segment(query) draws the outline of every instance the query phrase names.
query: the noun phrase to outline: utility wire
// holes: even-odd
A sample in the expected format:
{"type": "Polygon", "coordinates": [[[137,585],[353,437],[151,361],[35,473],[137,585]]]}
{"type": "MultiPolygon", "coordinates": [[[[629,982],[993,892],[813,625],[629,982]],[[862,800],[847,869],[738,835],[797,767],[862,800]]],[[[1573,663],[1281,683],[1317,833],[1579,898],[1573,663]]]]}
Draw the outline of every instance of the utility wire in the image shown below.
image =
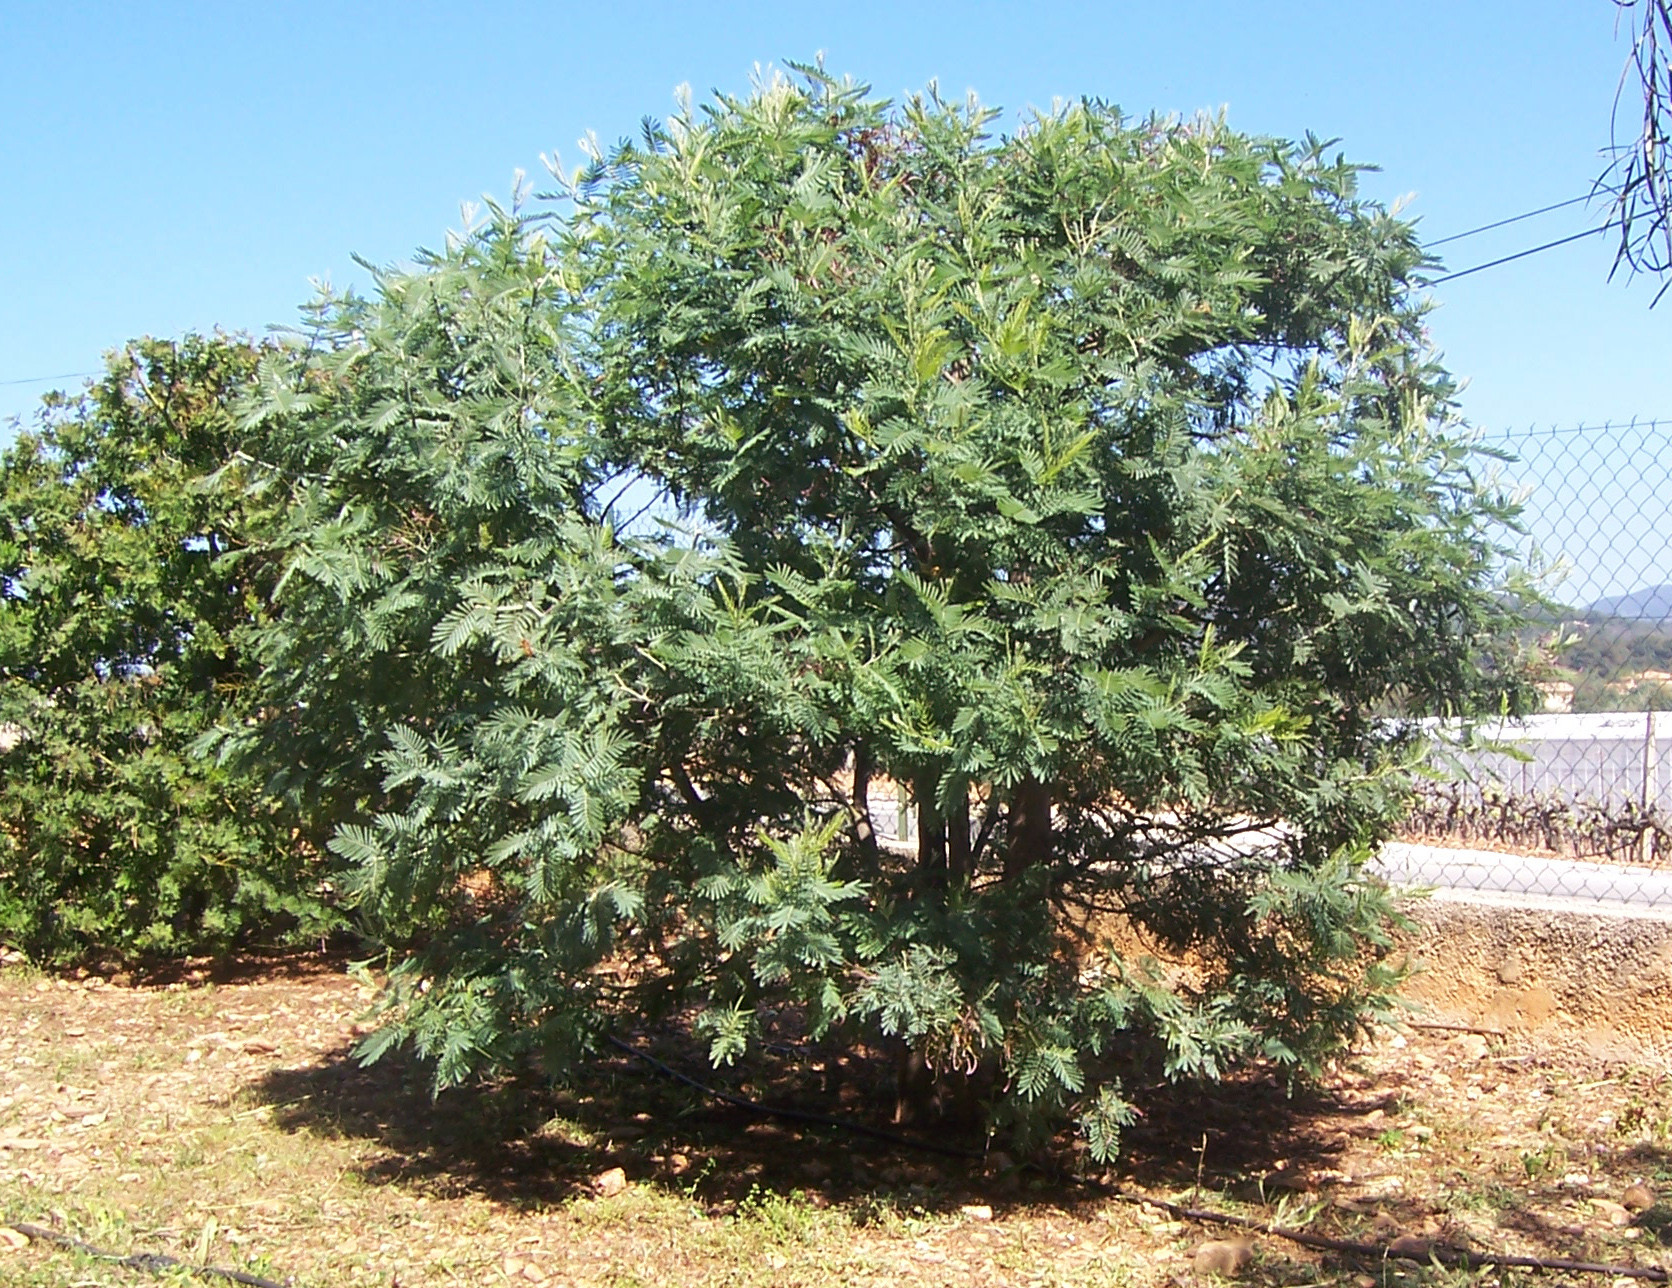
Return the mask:
{"type": "Polygon", "coordinates": [[[1424,285],[1432,286],[1466,277],[1476,273],[1537,254],[1560,246],[1605,232],[1617,226],[1615,222],[1611,221],[1606,224],[1558,239],[1459,271],[1428,280],[1424,285]]]}
{"type": "Polygon", "coordinates": [[[79,371],[58,374],[0,380],[0,386],[11,386],[44,383],[56,380],[79,378],[92,378],[101,373],[90,371],[79,371]]]}
{"type": "Polygon", "coordinates": [[[1425,243],[1426,247],[1436,247],[1526,220],[1540,215],[1595,199],[1599,192],[1609,192],[1613,189],[1603,188],[1586,194],[1555,203],[1527,212],[1502,219],[1425,243]]]}

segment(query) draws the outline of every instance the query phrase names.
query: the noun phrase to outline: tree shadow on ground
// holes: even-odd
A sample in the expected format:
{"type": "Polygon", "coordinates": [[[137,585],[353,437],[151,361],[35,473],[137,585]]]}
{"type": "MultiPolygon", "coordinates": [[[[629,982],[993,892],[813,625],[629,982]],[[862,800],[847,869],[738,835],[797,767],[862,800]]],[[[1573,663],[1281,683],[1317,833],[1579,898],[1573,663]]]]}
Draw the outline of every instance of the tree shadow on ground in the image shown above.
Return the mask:
{"type": "MultiPolygon", "coordinates": [[[[1066,1134],[1023,1167],[1011,1166],[999,1142],[989,1143],[979,1131],[945,1124],[914,1130],[893,1128],[892,1068],[881,1053],[867,1053],[844,1066],[839,1089],[831,1094],[805,1059],[764,1060],[746,1075],[708,1070],[695,1045],[677,1033],[656,1044],[657,1058],[709,1086],[770,1106],[829,1116],[899,1137],[891,1143],[835,1126],[783,1121],[723,1103],[623,1052],[596,1059],[567,1087],[555,1088],[534,1075],[431,1095],[428,1067],[398,1053],[364,1068],[345,1046],[310,1067],[273,1070],[255,1088],[283,1130],[372,1141],[379,1150],[361,1170],[366,1181],[415,1187],[436,1195],[478,1193],[517,1207],[543,1207],[591,1190],[602,1173],[619,1166],[628,1178],[687,1194],[716,1213],[729,1211],[756,1189],[803,1193],[813,1204],[878,1201],[939,1212],[977,1201],[997,1208],[1046,1201],[1070,1207],[1099,1197],[1074,1179],[1087,1165],[1066,1134]]],[[[1210,1194],[1235,1179],[1271,1200],[1311,1170],[1330,1167],[1341,1149],[1341,1118],[1371,1113],[1379,1102],[1348,1105],[1324,1089],[1291,1095],[1278,1079],[1251,1076],[1212,1086],[1159,1086],[1140,1098],[1141,1120],[1128,1132],[1119,1178],[1146,1188],[1174,1188],[1200,1180],[1210,1194]]]]}
{"type": "Polygon", "coordinates": [[[82,981],[94,975],[121,986],[165,987],[172,984],[224,986],[319,978],[334,979],[343,977],[357,945],[346,936],[338,936],[315,951],[304,952],[293,949],[246,950],[218,955],[140,958],[117,963],[93,963],[63,971],[63,978],[82,981]]]}

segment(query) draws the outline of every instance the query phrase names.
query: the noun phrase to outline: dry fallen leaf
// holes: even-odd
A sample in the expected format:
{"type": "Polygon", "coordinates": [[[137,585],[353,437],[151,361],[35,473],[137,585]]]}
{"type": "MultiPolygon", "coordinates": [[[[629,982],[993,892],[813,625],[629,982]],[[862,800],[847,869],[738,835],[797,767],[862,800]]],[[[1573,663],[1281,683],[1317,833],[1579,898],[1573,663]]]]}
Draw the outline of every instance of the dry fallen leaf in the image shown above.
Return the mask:
{"type": "Polygon", "coordinates": [[[28,1246],[30,1242],[29,1238],[21,1232],[6,1226],[0,1226],[0,1247],[7,1251],[18,1251],[28,1246]]]}

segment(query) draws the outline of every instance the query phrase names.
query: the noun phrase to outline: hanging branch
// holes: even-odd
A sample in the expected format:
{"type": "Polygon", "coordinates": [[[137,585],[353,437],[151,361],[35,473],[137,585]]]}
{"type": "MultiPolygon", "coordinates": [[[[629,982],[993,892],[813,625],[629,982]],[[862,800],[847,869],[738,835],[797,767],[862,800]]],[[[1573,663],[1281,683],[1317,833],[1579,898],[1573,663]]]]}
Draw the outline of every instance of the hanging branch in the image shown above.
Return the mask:
{"type": "Polygon", "coordinates": [[[1615,0],[1622,14],[1629,12],[1631,49],[1615,97],[1611,122],[1610,165],[1596,183],[1597,190],[1613,186],[1620,242],[1610,277],[1624,264],[1632,274],[1645,273],[1666,279],[1652,302],[1657,303],[1672,285],[1672,177],[1667,168],[1667,150],[1672,141],[1672,0],[1615,0]],[[1633,82],[1641,89],[1641,117],[1630,143],[1620,143],[1622,103],[1638,101],[1627,95],[1627,86],[1633,82]]]}

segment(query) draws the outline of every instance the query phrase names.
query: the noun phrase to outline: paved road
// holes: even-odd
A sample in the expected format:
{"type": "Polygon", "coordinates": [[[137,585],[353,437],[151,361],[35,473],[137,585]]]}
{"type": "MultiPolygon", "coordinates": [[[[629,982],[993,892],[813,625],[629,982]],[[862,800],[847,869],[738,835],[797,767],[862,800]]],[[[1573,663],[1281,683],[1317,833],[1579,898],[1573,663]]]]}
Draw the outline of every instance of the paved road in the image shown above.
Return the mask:
{"type": "Polygon", "coordinates": [[[1488,851],[1460,849],[1390,842],[1372,866],[1393,885],[1433,889],[1437,895],[1538,907],[1556,904],[1569,909],[1672,918],[1672,871],[1640,867],[1532,857],[1488,851]]]}

